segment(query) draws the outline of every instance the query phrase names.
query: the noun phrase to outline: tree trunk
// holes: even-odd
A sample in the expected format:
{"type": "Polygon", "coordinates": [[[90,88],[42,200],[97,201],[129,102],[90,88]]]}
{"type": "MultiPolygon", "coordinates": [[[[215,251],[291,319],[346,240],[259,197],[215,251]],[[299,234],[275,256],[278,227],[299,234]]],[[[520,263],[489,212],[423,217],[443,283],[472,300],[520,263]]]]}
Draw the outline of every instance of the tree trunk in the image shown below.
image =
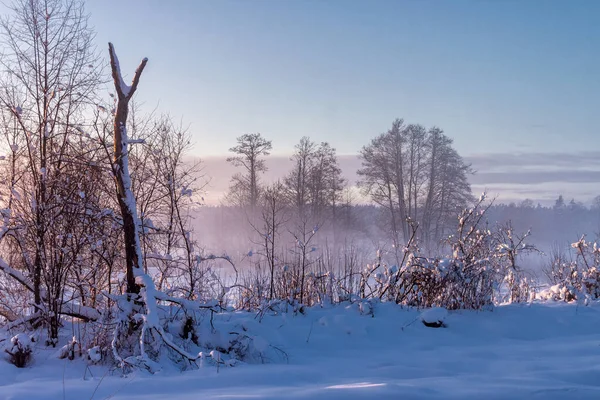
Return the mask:
{"type": "Polygon", "coordinates": [[[126,256],[127,293],[139,293],[139,285],[135,282],[136,270],[143,273],[143,261],[138,229],[139,227],[136,203],[131,187],[131,180],[129,172],[128,153],[128,140],[126,126],[128,111],[128,104],[136,89],[142,72],[147,62],[146,57],[142,61],[135,73],[131,87],[127,86],[122,79],[119,63],[113,45],[109,43],[110,60],[113,79],[118,98],[117,106],[114,121],[114,163],[113,168],[119,204],[122,216],[126,256]]]}

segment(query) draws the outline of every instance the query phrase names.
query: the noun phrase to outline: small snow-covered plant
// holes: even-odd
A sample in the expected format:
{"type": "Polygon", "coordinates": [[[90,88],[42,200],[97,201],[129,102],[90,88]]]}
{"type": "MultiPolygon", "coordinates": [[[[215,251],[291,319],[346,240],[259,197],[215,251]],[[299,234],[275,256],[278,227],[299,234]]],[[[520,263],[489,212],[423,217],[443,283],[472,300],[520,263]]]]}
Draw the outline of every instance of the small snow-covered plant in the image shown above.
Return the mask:
{"type": "Polygon", "coordinates": [[[5,349],[6,353],[8,353],[10,357],[10,362],[14,365],[19,368],[23,368],[27,365],[30,360],[33,349],[32,350],[32,345],[34,341],[33,337],[31,337],[25,334],[21,333],[21,334],[16,335],[11,338],[11,345],[10,349],[5,349]]]}
{"type": "Polygon", "coordinates": [[[198,336],[196,331],[195,320],[192,316],[186,316],[183,325],[181,334],[181,338],[185,340],[191,340],[193,343],[198,344],[198,336]]]}
{"type": "Polygon", "coordinates": [[[540,293],[540,298],[544,300],[564,301],[567,302],[573,301],[577,299],[577,290],[574,286],[570,285],[565,285],[557,284],[552,286],[546,290],[540,293]]]}
{"type": "Polygon", "coordinates": [[[237,309],[250,311],[260,309],[264,299],[267,299],[269,292],[269,278],[266,271],[259,262],[252,268],[250,268],[242,272],[240,278],[241,280],[237,291],[238,295],[237,300],[235,305],[237,309]]]}
{"type": "Polygon", "coordinates": [[[251,335],[243,331],[241,332],[231,332],[230,337],[229,346],[226,350],[226,354],[232,359],[252,363],[259,363],[263,364],[282,357],[287,358],[286,354],[279,349],[269,344],[265,339],[260,336],[251,335]]]}
{"type": "Polygon", "coordinates": [[[58,357],[62,359],[68,358],[70,360],[74,360],[75,356],[77,355],[81,356],[82,354],[81,346],[75,337],[73,337],[72,340],[60,349],[58,357]]]}
{"type": "Polygon", "coordinates": [[[378,249],[376,257],[377,262],[372,265],[368,265],[361,274],[360,289],[360,293],[363,298],[377,297],[382,300],[394,301],[398,303],[403,303],[401,296],[405,291],[403,288],[407,282],[407,272],[418,258],[419,250],[417,243],[417,235],[418,225],[412,221],[408,220],[411,230],[411,234],[407,243],[402,250],[398,249],[396,245],[394,246],[396,251],[398,264],[390,267],[382,261],[382,251],[378,249]],[[398,256],[402,253],[402,257],[398,256]]]}
{"type": "Polygon", "coordinates": [[[565,252],[563,248],[555,247],[551,253],[549,265],[543,270],[549,282],[553,285],[573,286],[573,284],[577,279],[577,267],[576,263],[569,253],[565,252]]]}
{"type": "Polygon", "coordinates": [[[102,359],[102,351],[100,347],[99,346],[95,346],[87,350],[87,359],[90,364],[95,364],[99,363],[102,359]]]}
{"type": "Polygon", "coordinates": [[[498,226],[493,235],[494,247],[494,252],[492,258],[494,262],[498,276],[499,283],[506,285],[507,293],[502,300],[509,303],[520,302],[526,302],[531,298],[533,287],[531,279],[528,279],[525,273],[518,263],[518,258],[523,255],[534,252],[539,252],[536,247],[525,242],[531,234],[530,230],[521,235],[515,234],[510,220],[507,224],[498,226]]]}
{"type": "Polygon", "coordinates": [[[362,300],[358,305],[359,311],[361,315],[364,315],[374,317],[374,307],[370,300],[362,300]]]}

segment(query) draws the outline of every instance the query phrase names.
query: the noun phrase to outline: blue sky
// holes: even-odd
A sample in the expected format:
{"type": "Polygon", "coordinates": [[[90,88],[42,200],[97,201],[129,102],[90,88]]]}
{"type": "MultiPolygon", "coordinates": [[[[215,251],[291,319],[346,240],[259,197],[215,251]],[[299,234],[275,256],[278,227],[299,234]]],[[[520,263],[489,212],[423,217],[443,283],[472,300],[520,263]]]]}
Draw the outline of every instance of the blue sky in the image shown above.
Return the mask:
{"type": "Polygon", "coordinates": [[[397,116],[409,122],[442,127],[477,173],[470,178],[474,192],[486,190],[504,202],[530,198],[550,205],[560,194],[586,202],[600,194],[600,29],[600,1],[508,0],[455,0],[451,1],[353,0],[86,0],[100,53],[107,58],[107,41],[115,43],[123,71],[131,77],[142,56],[150,58],[136,97],[145,109],[168,113],[189,127],[194,142],[193,155],[205,159],[205,173],[212,178],[208,194],[215,200],[225,191],[232,171],[223,158],[240,134],[259,131],[274,143],[268,179],[280,178],[289,166],[286,161],[301,137],[306,135],[317,141],[329,141],[337,150],[347,178],[354,184],[360,163],[355,154],[376,135],[387,130],[397,116]]]}
{"type": "Polygon", "coordinates": [[[142,56],[150,60],[139,91],[139,99],[149,108],[156,106],[189,124],[196,143],[195,153],[201,156],[225,154],[239,134],[256,131],[273,140],[274,153],[287,154],[303,134],[332,144],[342,154],[354,154],[375,135],[386,130],[396,116],[428,126],[439,125],[453,138],[460,154],[535,152],[576,152],[599,148],[600,82],[600,1],[359,1],[343,0],[217,1],[101,0],[86,3],[101,47],[110,39],[117,48],[124,71],[132,72],[142,56]]]}

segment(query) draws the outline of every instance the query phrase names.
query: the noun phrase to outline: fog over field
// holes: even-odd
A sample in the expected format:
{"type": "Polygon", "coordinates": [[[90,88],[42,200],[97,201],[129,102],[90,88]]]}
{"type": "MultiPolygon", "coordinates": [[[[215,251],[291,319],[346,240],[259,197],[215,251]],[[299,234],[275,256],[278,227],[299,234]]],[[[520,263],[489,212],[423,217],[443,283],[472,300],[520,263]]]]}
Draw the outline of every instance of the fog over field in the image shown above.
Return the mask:
{"type": "MultiPolygon", "coordinates": [[[[541,278],[545,279],[542,269],[548,264],[551,257],[558,249],[566,250],[583,235],[593,239],[600,234],[600,210],[595,202],[600,188],[600,151],[589,151],[578,153],[494,153],[464,157],[474,170],[469,178],[474,195],[486,192],[495,205],[489,210],[487,218],[490,224],[512,222],[516,232],[524,233],[531,230],[528,243],[534,244],[541,252],[528,255],[523,261],[524,266],[541,278]],[[566,214],[553,209],[557,200],[562,194],[567,204],[574,198],[576,206],[566,214]]],[[[255,233],[248,223],[248,216],[237,214],[228,208],[224,196],[229,186],[229,180],[236,170],[224,157],[206,157],[202,161],[205,186],[201,193],[203,207],[197,208],[193,212],[196,237],[207,249],[245,255],[249,249],[256,247],[253,242],[255,233]],[[224,238],[229,247],[222,246],[224,238]]],[[[337,160],[352,191],[353,205],[364,206],[372,203],[356,185],[359,178],[356,172],[362,165],[359,156],[340,155],[337,160]]],[[[264,175],[264,183],[270,183],[283,179],[294,166],[290,156],[272,155],[266,158],[268,169],[264,175]]],[[[376,243],[387,244],[383,230],[370,229],[369,239],[353,231],[340,234],[363,244],[365,251],[374,254],[376,243]],[[373,235],[380,237],[375,241],[373,235]]],[[[353,211],[357,216],[363,214],[361,221],[369,221],[368,213],[377,214],[375,210],[356,207],[353,211]]],[[[319,242],[331,241],[331,237],[323,234],[319,242]]],[[[244,261],[246,268],[253,263],[247,257],[244,261]]]]}

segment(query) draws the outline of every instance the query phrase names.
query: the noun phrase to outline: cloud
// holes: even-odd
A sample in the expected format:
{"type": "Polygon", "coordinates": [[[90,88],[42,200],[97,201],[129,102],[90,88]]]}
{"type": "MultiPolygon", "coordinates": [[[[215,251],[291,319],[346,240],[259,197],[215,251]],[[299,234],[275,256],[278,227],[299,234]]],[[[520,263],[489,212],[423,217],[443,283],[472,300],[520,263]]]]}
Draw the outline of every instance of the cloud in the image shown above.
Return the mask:
{"type": "Polygon", "coordinates": [[[600,151],[584,151],[580,152],[549,153],[533,152],[493,153],[472,155],[465,158],[472,166],[476,172],[470,179],[474,191],[486,189],[490,193],[497,195],[500,202],[516,201],[529,198],[544,204],[549,204],[560,194],[583,201],[588,201],[595,196],[600,193],[600,151]]]}
{"type": "Polygon", "coordinates": [[[474,169],[482,172],[501,171],[516,171],[522,168],[540,170],[558,170],[571,169],[573,170],[582,168],[587,169],[600,169],[600,151],[586,151],[575,153],[551,153],[529,152],[499,153],[476,154],[465,157],[465,160],[472,165],[474,169]]]}
{"type": "Polygon", "coordinates": [[[596,170],[560,170],[556,171],[523,171],[501,172],[479,172],[474,174],[470,179],[471,184],[490,184],[503,183],[520,184],[525,185],[555,182],[586,183],[600,183],[600,171],[596,170]]]}

